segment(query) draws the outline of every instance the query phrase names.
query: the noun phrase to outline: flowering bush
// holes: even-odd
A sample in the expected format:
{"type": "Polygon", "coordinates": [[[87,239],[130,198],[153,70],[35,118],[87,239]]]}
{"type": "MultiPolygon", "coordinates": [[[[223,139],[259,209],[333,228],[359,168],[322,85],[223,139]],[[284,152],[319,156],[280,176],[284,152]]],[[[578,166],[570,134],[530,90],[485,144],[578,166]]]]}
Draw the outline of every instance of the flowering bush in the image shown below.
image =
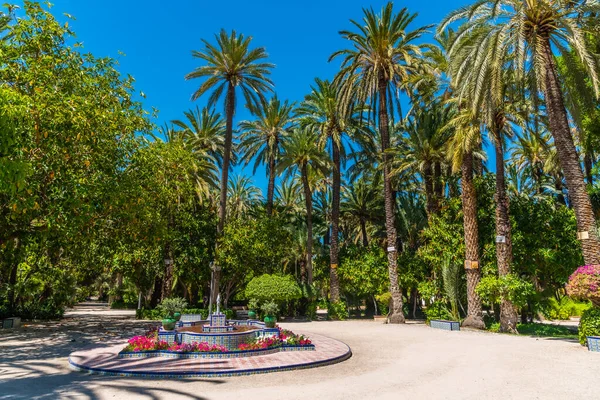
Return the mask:
{"type": "Polygon", "coordinates": [[[165,350],[177,352],[226,352],[227,350],[224,346],[216,345],[211,345],[205,342],[180,343],[182,344],[175,343],[169,346],[168,342],[162,340],[158,340],[158,336],[151,331],[145,336],[136,336],[128,340],[128,345],[122,350],[125,352],[135,352],[159,350],[165,350]]]}
{"type": "Polygon", "coordinates": [[[282,342],[278,338],[274,337],[267,337],[265,338],[260,338],[250,342],[246,343],[239,344],[238,349],[241,350],[254,350],[265,349],[280,346],[282,342]]]}
{"type": "Polygon", "coordinates": [[[584,300],[591,300],[594,305],[598,307],[600,306],[600,265],[587,265],[578,268],[570,277],[566,288],[569,295],[574,298],[584,300]]]}
{"type": "Polygon", "coordinates": [[[283,329],[278,326],[279,332],[279,338],[283,344],[292,345],[308,345],[312,344],[311,340],[303,335],[299,335],[289,330],[283,329]]]}
{"type": "Polygon", "coordinates": [[[180,343],[182,344],[175,343],[171,345],[168,349],[169,351],[184,352],[227,352],[227,350],[224,346],[218,345],[210,345],[205,342],[194,342],[190,343],[180,343]]]}

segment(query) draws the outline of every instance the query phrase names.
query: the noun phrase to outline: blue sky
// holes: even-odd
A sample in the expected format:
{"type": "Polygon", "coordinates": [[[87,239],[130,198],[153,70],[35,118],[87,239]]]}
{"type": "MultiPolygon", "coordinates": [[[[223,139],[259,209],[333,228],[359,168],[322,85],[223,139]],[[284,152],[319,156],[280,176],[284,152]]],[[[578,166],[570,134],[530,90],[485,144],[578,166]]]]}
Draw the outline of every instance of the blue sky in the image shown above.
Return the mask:
{"type": "MultiPolygon", "coordinates": [[[[181,117],[184,110],[205,105],[202,100],[192,102],[189,98],[200,82],[185,81],[183,76],[201,64],[190,55],[193,49],[202,50],[201,37],[210,41],[221,28],[233,29],[252,37],[254,45],[265,47],[273,64],[277,65],[272,76],[278,97],[295,101],[301,100],[308,91],[315,77],[331,78],[339,66],[337,62],[327,63],[330,54],[346,45],[339,35],[339,30],[352,28],[349,19],[361,20],[363,7],[372,7],[378,11],[386,1],[323,0],[319,1],[244,1],[232,0],[228,2],[197,0],[164,1],[154,0],[105,0],[101,1],[79,0],[54,0],[52,12],[57,16],[67,12],[76,18],[71,24],[85,50],[97,56],[110,56],[119,60],[121,73],[132,75],[136,80],[136,89],[146,94],[145,105],[148,110],[153,106],[159,110],[158,125],[181,117]]],[[[419,14],[413,27],[437,23],[452,10],[471,2],[467,0],[405,0],[394,2],[396,10],[404,7],[419,14]]],[[[258,170],[254,181],[265,192],[264,170],[258,170]]],[[[236,121],[250,117],[239,103],[236,121]]],[[[252,171],[249,166],[244,171],[236,167],[236,172],[251,175],[252,171]]]]}

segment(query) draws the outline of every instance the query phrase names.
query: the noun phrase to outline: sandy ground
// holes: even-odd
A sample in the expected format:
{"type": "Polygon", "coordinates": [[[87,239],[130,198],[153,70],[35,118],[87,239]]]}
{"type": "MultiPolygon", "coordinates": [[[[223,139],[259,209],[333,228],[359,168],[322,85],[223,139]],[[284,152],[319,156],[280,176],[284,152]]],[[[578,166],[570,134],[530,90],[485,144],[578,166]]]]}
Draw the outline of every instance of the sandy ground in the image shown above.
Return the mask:
{"type": "Polygon", "coordinates": [[[588,352],[576,342],[558,339],[540,339],[469,331],[449,332],[431,329],[421,324],[396,326],[364,321],[295,323],[281,325],[299,332],[316,332],[344,341],[352,348],[353,357],[343,363],[321,368],[243,377],[215,379],[159,380],[105,377],[72,372],[67,366],[67,357],[72,351],[92,345],[99,346],[120,341],[144,331],[149,322],[133,321],[131,312],[107,311],[91,308],[80,309],[67,313],[66,318],[58,323],[32,324],[18,331],[0,331],[0,399],[245,399],[344,399],[599,399],[600,354],[588,352]]]}

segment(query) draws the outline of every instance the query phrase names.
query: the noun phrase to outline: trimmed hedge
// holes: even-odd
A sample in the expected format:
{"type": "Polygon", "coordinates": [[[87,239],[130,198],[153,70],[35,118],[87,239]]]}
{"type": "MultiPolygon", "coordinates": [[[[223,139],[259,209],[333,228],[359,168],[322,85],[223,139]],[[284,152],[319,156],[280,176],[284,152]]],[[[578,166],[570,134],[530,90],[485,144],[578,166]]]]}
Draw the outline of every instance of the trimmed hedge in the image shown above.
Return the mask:
{"type": "Polygon", "coordinates": [[[581,317],[579,325],[579,341],[583,346],[587,345],[587,336],[600,336],[600,308],[594,307],[585,311],[581,317]]]}

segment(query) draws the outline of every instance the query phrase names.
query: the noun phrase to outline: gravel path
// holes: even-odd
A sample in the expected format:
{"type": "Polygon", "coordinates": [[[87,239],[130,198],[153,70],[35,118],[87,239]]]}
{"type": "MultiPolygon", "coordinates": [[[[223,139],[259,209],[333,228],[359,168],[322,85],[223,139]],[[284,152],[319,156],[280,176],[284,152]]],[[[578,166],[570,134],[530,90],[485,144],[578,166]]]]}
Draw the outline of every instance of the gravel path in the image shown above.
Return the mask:
{"type": "Polygon", "coordinates": [[[214,379],[158,380],[118,378],[88,375],[70,371],[66,359],[71,352],[91,345],[100,346],[113,344],[145,330],[149,323],[133,320],[130,312],[102,311],[90,308],[70,312],[62,322],[30,325],[18,331],[0,331],[0,399],[211,399],[329,399],[595,399],[599,399],[600,354],[588,352],[576,342],[558,339],[540,339],[469,331],[449,332],[431,329],[421,324],[409,324],[402,326],[385,325],[369,321],[323,322],[281,324],[288,329],[321,334],[341,340],[351,347],[354,356],[345,362],[327,367],[254,376],[214,379]],[[103,335],[108,335],[110,339],[100,340],[103,335]]]}

